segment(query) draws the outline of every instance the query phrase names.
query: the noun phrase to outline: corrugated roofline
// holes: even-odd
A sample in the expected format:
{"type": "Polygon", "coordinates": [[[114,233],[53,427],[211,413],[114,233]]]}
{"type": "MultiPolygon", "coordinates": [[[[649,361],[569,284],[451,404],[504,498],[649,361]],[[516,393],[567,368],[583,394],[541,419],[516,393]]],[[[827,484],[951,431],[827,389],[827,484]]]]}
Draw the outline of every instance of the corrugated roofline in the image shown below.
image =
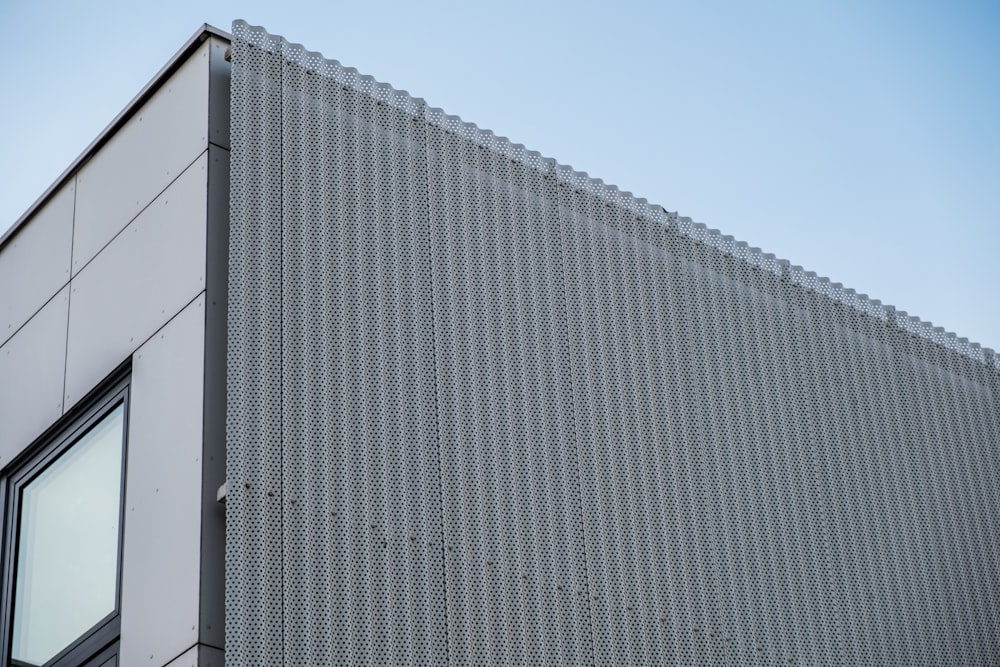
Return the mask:
{"type": "Polygon", "coordinates": [[[206,23],[201,26],[147,84],[61,174],[12,225],[0,238],[0,250],[75,173],[94,154],[114,135],[187,59],[195,50],[209,38],[214,36],[231,42],[232,36],[228,33],[206,23]]]}
{"type": "Polygon", "coordinates": [[[571,187],[584,190],[615,206],[658,223],[667,229],[704,244],[748,264],[776,275],[807,290],[824,296],[892,326],[958,353],[995,370],[1000,370],[1000,357],[992,350],[870,297],[736,239],[649,202],[617,187],[544,156],[493,132],[427,105],[425,101],[361,73],[321,54],[268,32],[265,28],[237,19],[232,29],[256,38],[247,42],[268,50],[278,39],[282,56],[312,71],[320,71],[342,84],[362,90],[373,98],[461,137],[555,178],[571,187]]]}

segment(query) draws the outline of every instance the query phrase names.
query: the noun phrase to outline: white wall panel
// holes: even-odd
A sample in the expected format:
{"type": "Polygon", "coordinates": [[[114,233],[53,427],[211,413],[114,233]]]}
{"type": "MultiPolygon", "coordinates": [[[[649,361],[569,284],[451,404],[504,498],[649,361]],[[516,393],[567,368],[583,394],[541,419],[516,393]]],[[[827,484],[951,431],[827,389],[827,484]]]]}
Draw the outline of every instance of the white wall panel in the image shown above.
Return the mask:
{"type": "Polygon", "coordinates": [[[122,589],[121,665],[164,665],[197,641],[199,616],[203,377],[205,302],[202,294],[134,353],[127,462],[122,589]]]}
{"type": "Polygon", "coordinates": [[[62,415],[62,391],[65,355],[68,296],[68,286],[54,297],[10,339],[0,347],[0,469],[62,415]]]}
{"type": "Polygon", "coordinates": [[[72,281],[66,388],[67,406],[76,401],[204,289],[207,179],[207,151],[81,272],[72,281]]]}
{"type": "Polygon", "coordinates": [[[0,252],[0,343],[9,338],[63,286],[70,280],[70,269],[75,185],[72,180],[55,194],[11,240],[0,252]]]}
{"type": "Polygon", "coordinates": [[[82,169],[77,178],[77,204],[74,236],[73,269],[74,275],[204,151],[207,145],[210,44],[206,42],[82,169]]]}

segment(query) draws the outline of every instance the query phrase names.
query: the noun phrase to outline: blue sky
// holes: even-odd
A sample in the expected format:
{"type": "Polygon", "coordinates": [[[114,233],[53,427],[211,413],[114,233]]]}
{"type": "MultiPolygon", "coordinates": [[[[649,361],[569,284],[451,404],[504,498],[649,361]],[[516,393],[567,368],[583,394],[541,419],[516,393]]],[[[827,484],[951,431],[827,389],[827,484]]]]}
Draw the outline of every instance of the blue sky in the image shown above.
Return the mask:
{"type": "Polygon", "coordinates": [[[467,2],[299,2],[279,8],[278,3],[177,0],[173,3],[1,1],[0,91],[0,232],[5,231],[205,21],[228,31],[232,18],[245,18],[526,146],[984,345],[1000,350],[1000,3],[969,1],[718,2],[534,2],[515,0],[490,5],[467,2]]]}

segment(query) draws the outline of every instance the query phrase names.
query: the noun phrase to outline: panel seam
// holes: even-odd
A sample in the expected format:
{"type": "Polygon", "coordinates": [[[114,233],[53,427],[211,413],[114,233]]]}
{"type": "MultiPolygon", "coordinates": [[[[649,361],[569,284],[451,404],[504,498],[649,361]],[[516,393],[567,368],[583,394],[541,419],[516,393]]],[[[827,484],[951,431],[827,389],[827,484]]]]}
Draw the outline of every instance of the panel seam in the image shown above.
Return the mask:
{"type": "MultiPolygon", "coordinates": [[[[178,180],[201,158],[208,155],[208,143],[198,152],[194,159],[182,167],[174,177],[130,218],[123,227],[114,233],[112,237],[97,250],[78,270],[74,270],[71,256],[71,280],[88,266],[121,235],[141,216],[178,180]]],[[[74,235],[75,233],[75,217],[76,197],[78,188],[74,189],[74,235]]]]}
{"type": "MultiPolygon", "coordinates": [[[[60,415],[66,414],[66,397],[68,366],[68,354],[70,331],[71,302],[72,298],[74,273],[73,268],[73,258],[75,250],[75,234],[77,193],[78,189],[77,176],[73,176],[73,209],[71,225],[69,266],[69,278],[64,287],[67,291],[66,322],[66,335],[64,344],[63,367],[63,381],[60,399],[61,408],[60,415]]],[[[59,296],[57,291],[55,296],[59,296]]]]}
{"type": "Polygon", "coordinates": [[[445,632],[445,652],[447,664],[452,664],[450,641],[451,632],[448,585],[447,547],[445,537],[445,528],[443,458],[440,430],[441,412],[440,385],[438,375],[438,321],[435,284],[433,218],[431,211],[431,193],[430,174],[431,170],[430,125],[426,116],[426,104],[420,107],[420,118],[423,122],[425,208],[427,243],[427,256],[430,287],[431,316],[432,320],[431,335],[433,378],[435,446],[438,466],[437,486],[439,507],[440,544],[445,632]]]}
{"type": "Polygon", "coordinates": [[[577,419],[576,394],[578,390],[576,374],[577,370],[573,362],[572,346],[570,338],[568,274],[568,245],[558,197],[559,181],[553,177],[556,191],[555,204],[556,216],[560,237],[560,258],[562,293],[559,302],[562,308],[564,328],[561,340],[569,367],[570,390],[568,397],[572,427],[572,445],[576,469],[574,479],[579,511],[578,528],[583,550],[585,583],[586,587],[587,629],[591,655],[591,664],[595,667],[597,654],[593,628],[594,624],[592,603],[591,572],[590,555],[588,549],[584,506],[579,427],[577,419]]]}
{"type": "MultiPolygon", "coordinates": [[[[279,226],[279,342],[280,357],[279,378],[279,411],[280,423],[278,448],[279,482],[279,515],[280,537],[279,544],[281,551],[279,560],[280,566],[280,586],[281,608],[280,641],[282,661],[283,666],[286,658],[285,634],[286,612],[285,589],[285,516],[284,471],[285,401],[285,350],[284,323],[285,303],[284,280],[285,202],[285,157],[284,153],[285,135],[285,91],[286,87],[285,74],[285,59],[283,52],[276,54],[281,68],[279,98],[279,155],[280,159],[279,180],[280,203],[279,226]]],[[[286,42],[282,39],[282,46],[286,42]]]]}

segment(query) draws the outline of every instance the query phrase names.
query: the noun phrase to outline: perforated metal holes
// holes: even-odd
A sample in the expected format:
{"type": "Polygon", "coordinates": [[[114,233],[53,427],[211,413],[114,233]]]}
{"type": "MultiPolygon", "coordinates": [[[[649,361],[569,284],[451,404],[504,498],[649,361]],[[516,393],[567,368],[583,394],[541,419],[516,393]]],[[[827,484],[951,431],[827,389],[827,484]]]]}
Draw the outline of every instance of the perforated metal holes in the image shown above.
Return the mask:
{"type": "Polygon", "coordinates": [[[228,459],[227,664],[606,665],[610,664],[985,665],[1000,661],[998,444],[1000,440],[1000,372],[990,352],[553,162],[266,32],[239,22],[234,25],[228,459]]]}

